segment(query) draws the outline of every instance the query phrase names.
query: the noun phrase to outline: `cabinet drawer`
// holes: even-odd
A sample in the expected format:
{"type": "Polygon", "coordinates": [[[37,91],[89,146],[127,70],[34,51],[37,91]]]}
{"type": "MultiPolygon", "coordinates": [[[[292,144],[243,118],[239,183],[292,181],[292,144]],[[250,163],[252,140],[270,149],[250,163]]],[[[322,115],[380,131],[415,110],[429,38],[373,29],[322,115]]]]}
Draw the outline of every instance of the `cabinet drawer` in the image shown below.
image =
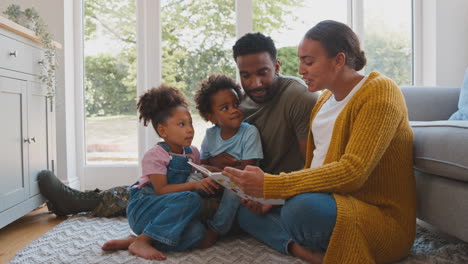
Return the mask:
{"type": "Polygon", "coordinates": [[[38,48],[25,44],[21,42],[0,34],[0,67],[6,69],[31,74],[38,75],[41,73],[42,67],[38,62],[42,59],[43,55],[43,51],[38,48]]]}

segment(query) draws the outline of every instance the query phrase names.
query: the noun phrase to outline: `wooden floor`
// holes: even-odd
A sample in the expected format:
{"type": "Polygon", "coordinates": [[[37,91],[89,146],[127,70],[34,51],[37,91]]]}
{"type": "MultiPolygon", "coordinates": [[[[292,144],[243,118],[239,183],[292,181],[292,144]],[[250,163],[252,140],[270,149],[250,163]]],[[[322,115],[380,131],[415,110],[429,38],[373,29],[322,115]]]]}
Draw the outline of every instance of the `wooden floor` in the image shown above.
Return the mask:
{"type": "Polygon", "coordinates": [[[6,263],[14,257],[17,252],[27,246],[31,242],[35,240],[58,224],[67,219],[63,217],[56,217],[55,214],[48,212],[47,207],[45,206],[33,211],[12,223],[0,229],[0,263],[6,263]]]}

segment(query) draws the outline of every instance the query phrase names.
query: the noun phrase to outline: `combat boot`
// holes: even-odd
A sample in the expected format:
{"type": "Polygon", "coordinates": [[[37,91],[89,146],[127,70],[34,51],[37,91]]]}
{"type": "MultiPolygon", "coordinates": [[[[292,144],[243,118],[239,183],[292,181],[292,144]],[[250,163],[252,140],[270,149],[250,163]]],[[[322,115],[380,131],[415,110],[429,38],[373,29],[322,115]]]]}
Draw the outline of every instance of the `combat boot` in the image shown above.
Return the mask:
{"type": "Polygon", "coordinates": [[[102,200],[99,189],[92,191],[79,191],[71,188],[62,183],[51,171],[44,170],[38,173],[38,178],[39,188],[41,193],[48,201],[47,203],[48,209],[58,216],[62,216],[84,212],[89,212],[95,209],[102,200]]]}

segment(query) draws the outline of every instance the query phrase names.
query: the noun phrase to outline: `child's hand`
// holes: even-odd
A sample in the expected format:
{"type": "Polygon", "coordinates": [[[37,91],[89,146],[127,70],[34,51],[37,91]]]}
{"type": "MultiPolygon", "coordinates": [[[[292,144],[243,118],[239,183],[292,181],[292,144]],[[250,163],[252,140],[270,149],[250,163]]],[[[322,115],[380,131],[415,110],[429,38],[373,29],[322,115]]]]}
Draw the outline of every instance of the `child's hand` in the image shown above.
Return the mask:
{"type": "Polygon", "coordinates": [[[211,157],[208,159],[208,163],[213,166],[220,168],[223,168],[227,166],[233,167],[239,165],[240,163],[241,162],[234,157],[229,154],[224,152],[225,153],[218,154],[217,156],[211,157]]]}
{"type": "Polygon", "coordinates": [[[209,194],[213,194],[216,192],[213,192],[221,187],[212,179],[210,178],[206,178],[193,183],[195,184],[194,185],[195,189],[199,189],[204,191],[209,194]]]}

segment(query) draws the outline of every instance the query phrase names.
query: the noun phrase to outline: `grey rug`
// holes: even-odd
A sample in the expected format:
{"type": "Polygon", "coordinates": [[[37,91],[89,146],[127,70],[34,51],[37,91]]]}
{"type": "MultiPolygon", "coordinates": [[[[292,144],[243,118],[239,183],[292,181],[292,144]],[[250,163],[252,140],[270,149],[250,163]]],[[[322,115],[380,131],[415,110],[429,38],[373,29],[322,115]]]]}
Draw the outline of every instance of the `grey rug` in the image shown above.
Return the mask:
{"type": "MultiPolygon", "coordinates": [[[[20,263],[145,263],[155,263],[137,257],[126,251],[104,252],[100,248],[105,241],[126,236],[131,233],[125,218],[97,218],[84,215],[77,215],[66,220],[20,251],[16,255],[9,263],[13,264],[20,263]]],[[[223,239],[210,248],[202,250],[195,250],[188,252],[167,252],[167,260],[157,263],[169,263],[173,264],[186,263],[234,263],[238,264],[249,263],[304,263],[299,260],[276,252],[247,235],[232,235],[223,239]]],[[[418,227],[417,238],[409,256],[398,264],[419,263],[443,264],[450,263],[468,263],[468,243],[451,243],[421,227],[418,227]]]]}

